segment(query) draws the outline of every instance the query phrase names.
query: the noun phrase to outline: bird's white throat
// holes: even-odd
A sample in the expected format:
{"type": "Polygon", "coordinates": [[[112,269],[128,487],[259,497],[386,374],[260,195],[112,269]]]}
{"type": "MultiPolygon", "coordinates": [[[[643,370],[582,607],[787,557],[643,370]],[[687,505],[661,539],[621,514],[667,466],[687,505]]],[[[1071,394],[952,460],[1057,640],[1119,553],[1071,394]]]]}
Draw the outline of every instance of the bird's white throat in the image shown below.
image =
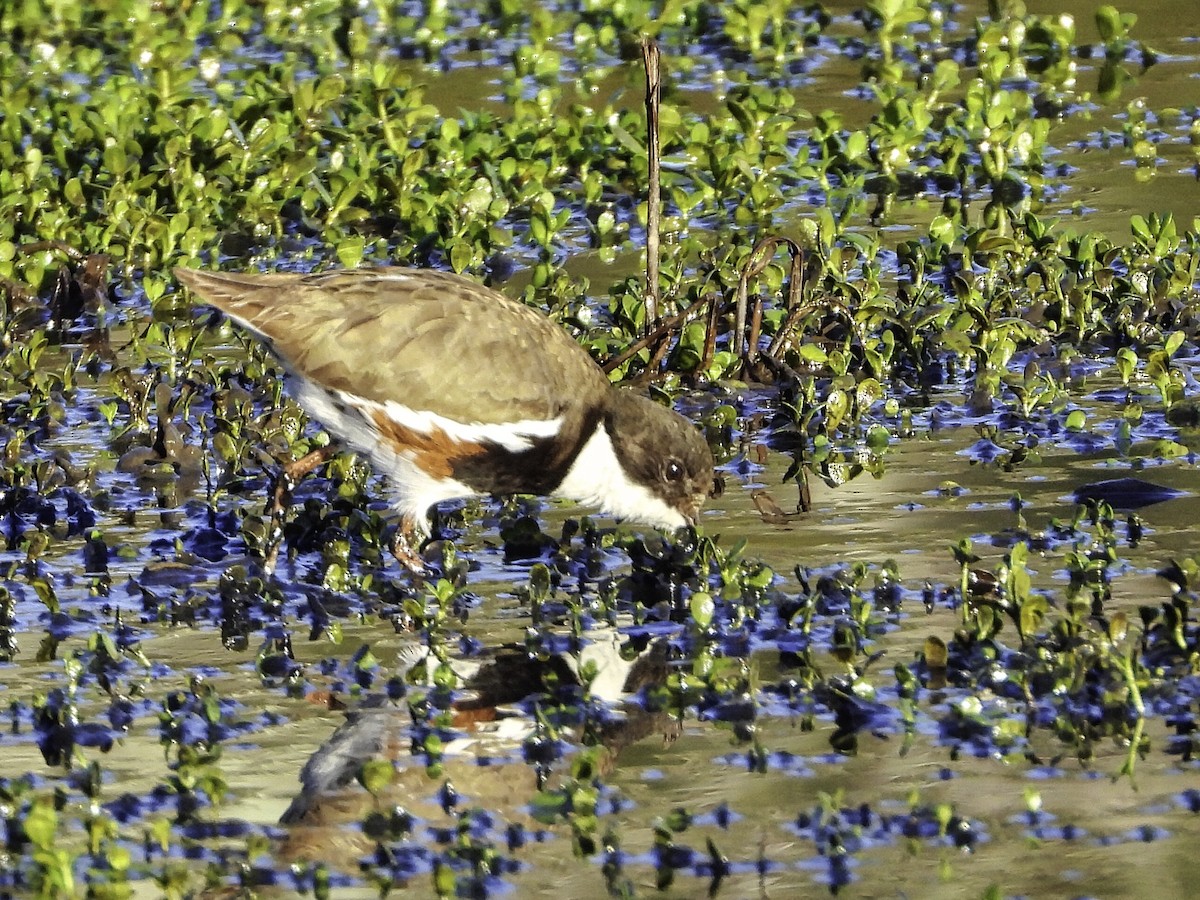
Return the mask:
{"type": "Polygon", "coordinates": [[[682,514],[659,497],[648,487],[631,479],[622,466],[613,446],[612,440],[603,423],[599,423],[583,447],[553,495],[600,508],[605,512],[617,518],[628,518],[661,528],[671,529],[684,526],[688,523],[682,514]]]}

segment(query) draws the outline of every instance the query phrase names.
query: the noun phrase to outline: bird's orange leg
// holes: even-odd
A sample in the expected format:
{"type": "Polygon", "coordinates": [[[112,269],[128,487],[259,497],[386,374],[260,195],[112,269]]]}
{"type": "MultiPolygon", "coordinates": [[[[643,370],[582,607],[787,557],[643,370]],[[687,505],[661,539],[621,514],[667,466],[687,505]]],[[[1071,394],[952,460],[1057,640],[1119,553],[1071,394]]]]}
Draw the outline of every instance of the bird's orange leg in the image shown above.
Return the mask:
{"type": "Polygon", "coordinates": [[[391,552],[402,567],[406,568],[415,574],[422,575],[426,574],[427,568],[426,564],[420,553],[420,548],[422,541],[421,531],[417,526],[417,521],[412,517],[403,513],[391,544],[391,552]]]}

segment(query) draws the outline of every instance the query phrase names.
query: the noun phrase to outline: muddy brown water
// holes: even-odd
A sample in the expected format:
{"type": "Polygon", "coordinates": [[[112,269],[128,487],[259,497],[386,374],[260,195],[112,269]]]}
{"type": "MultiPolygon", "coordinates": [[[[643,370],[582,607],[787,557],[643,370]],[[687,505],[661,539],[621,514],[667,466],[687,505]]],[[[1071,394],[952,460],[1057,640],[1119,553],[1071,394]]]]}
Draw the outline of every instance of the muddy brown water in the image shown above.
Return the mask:
{"type": "MultiPolygon", "coordinates": [[[[1087,767],[1067,758],[1051,769],[995,758],[950,760],[949,749],[922,731],[904,756],[898,739],[864,735],[853,758],[831,755],[829,720],[807,733],[785,717],[763,717],[762,745],[802,761],[751,774],[735,761],[745,750],[724,727],[689,719],[675,739],[648,738],[624,752],[608,781],[626,803],[607,817],[629,852],[644,855],[627,862],[626,871],[641,894],[654,895],[654,869],[646,860],[654,818],[677,806],[700,814],[725,804],[737,815],[728,828],[698,824],[677,839],[701,851],[707,836],[736,864],[720,896],[826,896],[822,856],[792,827],[799,814],[813,811],[823,794],[899,816],[917,794],[924,803],[950,803],[986,835],[972,853],[899,839],[853,853],[854,878],[846,897],[976,897],[994,883],[1008,896],[1186,897],[1200,878],[1200,818],[1179,805],[1179,792],[1200,786],[1197,767],[1161,753],[1167,735],[1159,719],[1151,729],[1152,752],[1139,764],[1136,784],[1111,778],[1124,760],[1124,747],[1104,746],[1087,767]],[[1041,807],[1043,825],[1075,827],[1072,837],[1034,835],[1027,816],[1031,804],[1041,807]]],[[[796,487],[780,483],[789,460],[774,452],[750,476],[729,475],[727,491],[705,515],[704,528],[728,546],[740,538],[786,580],[793,566],[896,560],[905,587],[955,584],[959,573],[948,546],[965,535],[974,538],[985,567],[998,565],[1005,549],[987,542],[1016,521],[1009,500],[1019,490],[1032,529],[1073,513],[1068,493],[1080,484],[1132,473],[1113,453],[1084,456],[1056,448],[1013,473],[973,463],[961,452],[978,438],[973,428],[965,426],[932,433],[924,429],[890,449],[882,479],[865,475],[836,488],[812,481],[813,508],[783,524],[765,524],[750,495],[766,489],[786,511],[796,506],[796,487]],[[948,480],[967,489],[957,496],[937,491],[948,480]]],[[[279,721],[226,748],[221,768],[232,792],[220,814],[266,827],[275,823],[298,789],[297,773],[341,721],[341,714],[260,686],[252,674],[254,648],[240,655],[226,652],[214,631],[144,626],[142,646],[149,659],[169,662],[176,672],[208,666],[212,684],[253,711],[277,715],[279,721]]],[[[1060,211],[1077,229],[1099,229],[1123,239],[1131,212],[1171,212],[1185,224],[1200,210],[1200,190],[1178,143],[1153,179],[1139,182],[1119,151],[1078,148],[1063,155],[1077,169],[1060,211]]],[[[1114,582],[1113,604],[1128,609],[1166,599],[1169,589],[1153,574],[1169,559],[1198,553],[1194,525],[1200,518],[1200,470],[1186,456],[1135,474],[1181,489],[1185,496],[1141,511],[1148,533],[1136,550],[1124,549],[1124,569],[1114,582]]],[[[1200,102],[1200,36],[1191,1],[1139,2],[1136,35],[1166,55],[1122,97],[1145,96],[1150,107],[1193,107],[1200,102]]],[[[485,598],[470,627],[491,640],[520,640],[525,624],[511,591],[525,570],[495,560],[496,533],[472,527],[461,540],[461,551],[484,562],[470,586],[485,598]]],[[[574,858],[564,830],[521,850],[522,869],[506,878],[516,896],[604,896],[598,867],[574,858]]],[[[120,791],[148,791],[162,774],[162,750],[148,724],[101,759],[120,791]]],[[[956,614],[941,608],[928,615],[914,600],[880,643],[886,660],[909,662],[928,635],[951,636],[956,614]]],[[[332,652],[347,657],[365,642],[386,662],[405,640],[385,625],[347,623],[340,648],[297,642],[298,659],[313,663],[332,652]]],[[[20,664],[0,668],[5,697],[26,697],[44,689],[61,664],[30,664],[40,636],[33,630],[20,634],[20,664]]],[[[505,806],[518,814],[533,776],[516,768],[460,787],[480,807],[505,806]]],[[[823,69],[799,101],[814,108],[839,102],[857,84],[858,65],[849,61],[823,69]]],[[[130,500],[142,507],[131,526],[106,523],[105,532],[140,547],[163,525],[148,490],[130,500]]],[[[46,771],[40,755],[29,742],[4,746],[0,777],[46,771]]],[[[452,109],[456,86],[479,91],[478,76],[426,74],[436,103],[452,109]]],[[[1092,3],[1028,3],[1031,12],[1074,14],[1082,40],[1092,36],[1092,3]]],[[[434,817],[437,781],[417,782],[406,802],[417,813],[434,817]]],[[[1062,590],[1061,558],[1033,558],[1037,586],[1062,590]]],[[[663,897],[699,897],[708,882],[681,872],[663,897]]],[[[569,267],[580,274],[611,273],[613,262],[585,253],[569,267]]],[[[138,555],[113,563],[115,578],[140,572],[145,558],[138,555]]],[[[1064,126],[1081,143],[1107,114],[1064,126]]],[[[758,679],[777,677],[771,659],[754,659],[758,679]]],[[[548,532],[573,510],[553,509],[546,513],[548,532]]],[[[1094,82],[1094,69],[1081,62],[1079,84],[1094,82]]],[[[1057,750],[1045,736],[1037,748],[1048,758],[1057,750]]],[[[834,1],[826,5],[837,16],[853,5],[834,1]]],[[[636,260],[619,255],[615,264],[634,270],[636,260]]],[[[73,566],[73,557],[47,560],[50,566],[73,566]]],[[[477,93],[464,93],[461,103],[483,102],[477,93]]],[[[83,430],[57,439],[72,446],[83,430]]],[[[336,896],[375,896],[365,888],[336,896]]]]}

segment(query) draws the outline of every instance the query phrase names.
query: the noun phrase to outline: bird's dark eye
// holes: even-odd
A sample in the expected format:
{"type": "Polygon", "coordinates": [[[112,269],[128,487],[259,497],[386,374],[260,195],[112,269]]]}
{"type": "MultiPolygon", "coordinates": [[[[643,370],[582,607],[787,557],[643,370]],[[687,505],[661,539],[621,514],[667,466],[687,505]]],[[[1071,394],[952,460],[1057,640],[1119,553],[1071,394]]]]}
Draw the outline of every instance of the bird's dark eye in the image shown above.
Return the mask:
{"type": "Polygon", "coordinates": [[[683,480],[685,473],[684,467],[681,462],[675,459],[669,459],[664,463],[663,473],[664,479],[669,482],[677,482],[683,480]]]}

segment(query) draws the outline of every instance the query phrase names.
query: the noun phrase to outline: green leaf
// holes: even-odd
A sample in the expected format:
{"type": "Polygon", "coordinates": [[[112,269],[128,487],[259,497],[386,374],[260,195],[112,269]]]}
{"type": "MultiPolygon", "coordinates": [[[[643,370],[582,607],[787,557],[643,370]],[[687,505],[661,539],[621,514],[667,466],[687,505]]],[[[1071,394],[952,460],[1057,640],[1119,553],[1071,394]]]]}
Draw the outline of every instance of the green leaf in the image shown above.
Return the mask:
{"type": "Polygon", "coordinates": [[[856,388],[856,403],[859,414],[863,415],[879,400],[883,397],[884,391],[878,380],[874,378],[867,378],[859,382],[856,388]]]}
{"type": "Polygon", "coordinates": [[[1128,385],[1131,377],[1136,370],[1138,359],[1136,354],[1130,347],[1122,347],[1117,351],[1115,359],[1117,369],[1123,385],[1128,385]]]}
{"type": "Polygon", "coordinates": [[[1173,356],[1183,343],[1185,339],[1185,333],[1181,330],[1172,332],[1167,338],[1165,344],[1165,351],[1168,357],[1173,356]]]}
{"type": "Polygon", "coordinates": [[[827,431],[831,433],[835,431],[844,418],[849,409],[850,401],[848,393],[841,389],[834,389],[829,393],[825,406],[825,426],[827,431]]]}
{"type": "Polygon", "coordinates": [[[702,590],[693,594],[690,601],[691,618],[701,630],[706,629],[711,625],[715,608],[714,602],[710,594],[702,590]]]}
{"type": "Polygon", "coordinates": [[[1121,16],[1118,10],[1110,5],[1103,5],[1095,10],[1095,22],[1102,41],[1105,45],[1118,37],[1122,36],[1121,16]]]}
{"type": "Polygon", "coordinates": [[[818,344],[804,343],[798,349],[799,354],[804,361],[820,366],[825,364],[827,360],[827,354],[824,348],[818,344]]]}
{"type": "Polygon", "coordinates": [[[63,189],[65,197],[70,204],[77,207],[83,207],[86,202],[81,182],[78,177],[71,177],[65,184],[63,189]]]}
{"type": "Polygon", "coordinates": [[[50,848],[54,845],[58,822],[58,817],[51,798],[39,798],[34,803],[22,823],[25,834],[35,847],[45,850],[50,848]]]}
{"type": "Polygon", "coordinates": [[[887,448],[890,442],[890,432],[885,426],[878,424],[874,424],[868,430],[866,440],[867,447],[878,454],[887,448]]]}
{"type": "Polygon", "coordinates": [[[372,796],[377,796],[395,780],[395,769],[390,760],[382,759],[373,759],[365,762],[361,765],[357,774],[357,780],[372,796]]]}
{"type": "Polygon", "coordinates": [[[366,239],[359,235],[354,235],[339,242],[336,248],[336,254],[340,264],[346,268],[355,268],[361,265],[365,253],[366,239]]]}
{"type": "Polygon", "coordinates": [[[439,858],[435,860],[432,874],[435,893],[440,898],[448,898],[456,895],[456,878],[454,870],[439,858]]]}

